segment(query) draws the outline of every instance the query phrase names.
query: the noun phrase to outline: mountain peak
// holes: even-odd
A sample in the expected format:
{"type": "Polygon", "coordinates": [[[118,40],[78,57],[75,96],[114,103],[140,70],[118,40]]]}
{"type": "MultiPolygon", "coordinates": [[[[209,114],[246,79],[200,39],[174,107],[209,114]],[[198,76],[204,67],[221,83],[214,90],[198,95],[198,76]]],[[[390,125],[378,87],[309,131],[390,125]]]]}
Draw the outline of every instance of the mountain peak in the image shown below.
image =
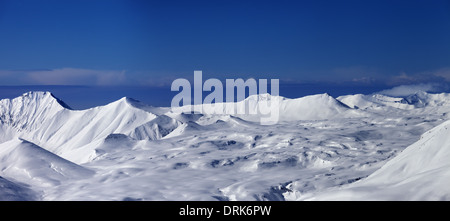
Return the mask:
{"type": "Polygon", "coordinates": [[[60,99],[53,95],[51,92],[47,91],[30,91],[25,93],[20,97],[18,98],[24,99],[37,101],[41,101],[46,100],[49,102],[53,100],[55,100],[58,104],[64,108],[72,110],[72,108],[60,99]]]}
{"type": "Polygon", "coordinates": [[[41,91],[28,91],[30,92],[23,93],[19,98],[23,99],[36,100],[40,100],[52,97],[55,97],[50,93],[52,92],[45,91],[47,92],[41,91]]]}
{"type": "Polygon", "coordinates": [[[120,98],[120,99],[106,105],[107,106],[111,106],[109,105],[115,106],[119,106],[123,108],[127,108],[131,107],[140,109],[139,106],[144,104],[140,104],[140,101],[136,100],[132,98],[126,97],[125,97],[120,98]]]}
{"type": "Polygon", "coordinates": [[[13,99],[6,99],[0,100],[0,112],[1,110],[0,123],[11,125],[20,130],[25,129],[32,129],[40,126],[40,123],[48,116],[53,116],[59,112],[70,108],[69,106],[59,99],[53,96],[50,92],[35,91],[31,91],[13,99]],[[30,127],[31,122],[36,123],[33,128],[30,127]]]}

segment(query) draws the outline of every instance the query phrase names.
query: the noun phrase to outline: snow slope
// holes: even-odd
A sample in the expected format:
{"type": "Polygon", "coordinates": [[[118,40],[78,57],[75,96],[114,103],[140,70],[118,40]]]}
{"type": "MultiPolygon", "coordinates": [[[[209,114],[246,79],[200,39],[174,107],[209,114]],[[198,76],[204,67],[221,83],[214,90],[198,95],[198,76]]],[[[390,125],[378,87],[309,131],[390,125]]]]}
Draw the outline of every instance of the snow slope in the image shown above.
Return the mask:
{"type": "Polygon", "coordinates": [[[30,189],[28,185],[21,183],[13,182],[0,176],[0,201],[21,201],[34,200],[38,200],[40,199],[37,193],[30,189]]]}
{"type": "Polygon", "coordinates": [[[13,127],[19,131],[26,131],[28,132],[40,128],[49,116],[55,116],[59,112],[70,109],[68,106],[48,92],[28,92],[17,98],[11,100],[7,99],[0,100],[0,123],[3,125],[7,125],[13,127]]]}
{"type": "Polygon", "coordinates": [[[305,199],[316,200],[450,200],[450,121],[447,121],[422,135],[421,139],[407,148],[397,156],[389,161],[381,168],[365,179],[343,188],[321,193],[313,196],[306,197],[305,199]]]}
{"type": "Polygon", "coordinates": [[[415,107],[406,102],[404,98],[391,97],[379,94],[368,95],[358,94],[355,95],[347,95],[338,97],[337,100],[338,100],[352,108],[363,109],[376,109],[381,110],[387,107],[391,107],[406,110],[410,110],[415,107]]]}
{"type": "Polygon", "coordinates": [[[433,94],[421,91],[419,91],[404,97],[392,97],[380,94],[362,95],[364,94],[349,95],[341,96],[336,99],[352,108],[365,109],[377,109],[382,110],[383,108],[390,107],[396,108],[398,109],[409,110],[417,108],[430,107],[435,107],[450,106],[450,94],[447,93],[433,94]]]}
{"type": "MultiPolygon", "coordinates": [[[[134,100],[127,98],[123,98],[107,105],[80,111],[69,110],[67,106],[56,98],[49,92],[29,92],[20,97],[11,100],[5,99],[0,101],[0,118],[2,134],[0,138],[1,143],[16,137],[20,137],[32,141],[50,151],[56,154],[63,154],[90,144],[95,141],[103,139],[111,134],[120,133],[128,135],[136,139],[159,139],[166,135],[179,126],[181,122],[163,115],[159,116],[148,111],[137,107],[139,104],[134,100]]],[[[157,107],[151,110],[157,111],[157,107]]],[[[69,160],[74,160],[67,156],[69,160]]]]}
{"type": "Polygon", "coordinates": [[[445,106],[449,106],[450,104],[450,94],[446,93],[434,94],[428,93],[421,91],[419,91],[411,95],[405,97],[404,99],[407,103],[415,106],[416,107],[430,107],[445,106]]]}
{"type": "Polygon", "coordinates": [[[178,113],[182,112],[187,113],[198,110],[198,112],[205,113],[226,114],[238,117],[244,120],[255,122],[260,122],[261,118],[275,112],[277,121],[308,120],[320,120],[341,117],[359,117],[362,113],[351,109],[345,104],[327,94],[312,95],[294,99],[290,99],[279,96],[272,96],[268,94],[251,95],[243,101],[232,103],[221,103],[219,108],[217,108],[216,104],[190,105],[172,109],[173,112],[178,113]],[[273,104],[276,109],[275,111],[271,109],[273,104]]]}
{"type": "Polygon", "coordinates": [[[317,95],[313,95],[295,99],[285,99],[280,108],[280,114],[281,120],[285,121],[296,120],[320,120],[333,118],[347,111],[350,111],[348,107],[344,104],[327,94],[321,94],[317,95]]]}
{"type": "Polygon", "coordinates": [[[48,186],[59,185],[63,181],[71,179],[76,179],[85,178],[91,176],[94,172],[90,170],[66,160],[32,143],[22,139],[13,139],[13,140],[0,144],[0,166],[2,173],[7,176],[12,177],[21,182],[35,184],[41,186],[48,186]]]}

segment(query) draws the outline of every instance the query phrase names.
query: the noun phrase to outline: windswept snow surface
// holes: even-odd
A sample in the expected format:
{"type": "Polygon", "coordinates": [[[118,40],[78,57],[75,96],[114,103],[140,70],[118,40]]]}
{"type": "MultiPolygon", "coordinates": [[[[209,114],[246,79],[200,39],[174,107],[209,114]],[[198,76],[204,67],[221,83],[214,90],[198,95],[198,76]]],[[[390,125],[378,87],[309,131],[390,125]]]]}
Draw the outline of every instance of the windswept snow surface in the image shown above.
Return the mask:
{"type": "MultiPolygon", "coordinates": [[[[79,111],[71,110],[69,106],[48,92],[29,92],[18,98],[0,100],[0,200],[296,200],[361,199],[414,200],[418,199],[439,200],[449,200],[449,152],[447,123],[450,106],[450,94],[431,94],[420,92],[406,97],[396,98],[383,95],[351,95],[334,98],[326,94],[322,94],[291,99],[266,94],[252,96],[236,104],[236,108],[255,108],[260,101],[274,99],[279,101],[280,122],[273,125],[260,125],[259,120],[261,116],[247,113],[241,114],[213,114],[191,112],[192,106],[186,106],[174,109],[149,106],[129,98],[124,98],[107,105],[79,111]]],[[[204,109],[213,108],[205,104],[204,109]]]]}
{"type": "MultiPolygon", "coordinates": [[[[397,156],[388,162],[378,170],[365,179],[342,188],[338,188],[311,196],[310,200],[450,200],[450,121],[447,121],[442,124],[425,133],[420,140],[410,146],[397,156]]],[[[308,200],[308,195],[303,198],[308,200]]]]}

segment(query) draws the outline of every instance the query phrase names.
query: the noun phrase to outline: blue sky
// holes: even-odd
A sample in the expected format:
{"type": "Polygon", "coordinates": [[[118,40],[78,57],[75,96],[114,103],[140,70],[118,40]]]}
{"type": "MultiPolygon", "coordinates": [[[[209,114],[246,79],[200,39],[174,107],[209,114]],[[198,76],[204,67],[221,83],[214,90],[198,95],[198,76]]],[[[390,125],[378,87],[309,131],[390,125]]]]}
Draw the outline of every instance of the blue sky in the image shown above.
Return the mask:
{"type": "Polygon", "coordinates": [[[0,0],[0,85],[168,85],[177,77],[192,78],[194,70],[203,70],[204,78],[277,78],[284,82],[351,82],[361,84],[380,84],[393,85],[450,81],[450,1],[430,0],[387,1],[383,0],[327,1],[320,0],[306,1],[178,1],[123,0],[0,0]]]}

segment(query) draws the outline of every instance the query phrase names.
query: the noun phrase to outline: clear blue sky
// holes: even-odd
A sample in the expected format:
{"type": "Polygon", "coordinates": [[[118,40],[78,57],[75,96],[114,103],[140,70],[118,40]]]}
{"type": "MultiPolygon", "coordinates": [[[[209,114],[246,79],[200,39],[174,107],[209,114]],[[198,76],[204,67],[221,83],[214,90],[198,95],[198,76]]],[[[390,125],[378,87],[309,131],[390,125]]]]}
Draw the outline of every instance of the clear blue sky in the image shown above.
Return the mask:
{"type": "Polygon", "coordinates": [[[63,85],[113,85],[117,84],[138,85],[150,85],[167,84],[177,77],[192,78],[194,70],[203,70],[204,77],[229,78],[278,78],[282,81],[303,82],[344,82],[397,84],[450,81],[450,1],[438,0],[386,0],[324,1],[320,0],[302,1],[215,1],[85,0],[0,0],[0,85],[42,84],[63,85]]]}

